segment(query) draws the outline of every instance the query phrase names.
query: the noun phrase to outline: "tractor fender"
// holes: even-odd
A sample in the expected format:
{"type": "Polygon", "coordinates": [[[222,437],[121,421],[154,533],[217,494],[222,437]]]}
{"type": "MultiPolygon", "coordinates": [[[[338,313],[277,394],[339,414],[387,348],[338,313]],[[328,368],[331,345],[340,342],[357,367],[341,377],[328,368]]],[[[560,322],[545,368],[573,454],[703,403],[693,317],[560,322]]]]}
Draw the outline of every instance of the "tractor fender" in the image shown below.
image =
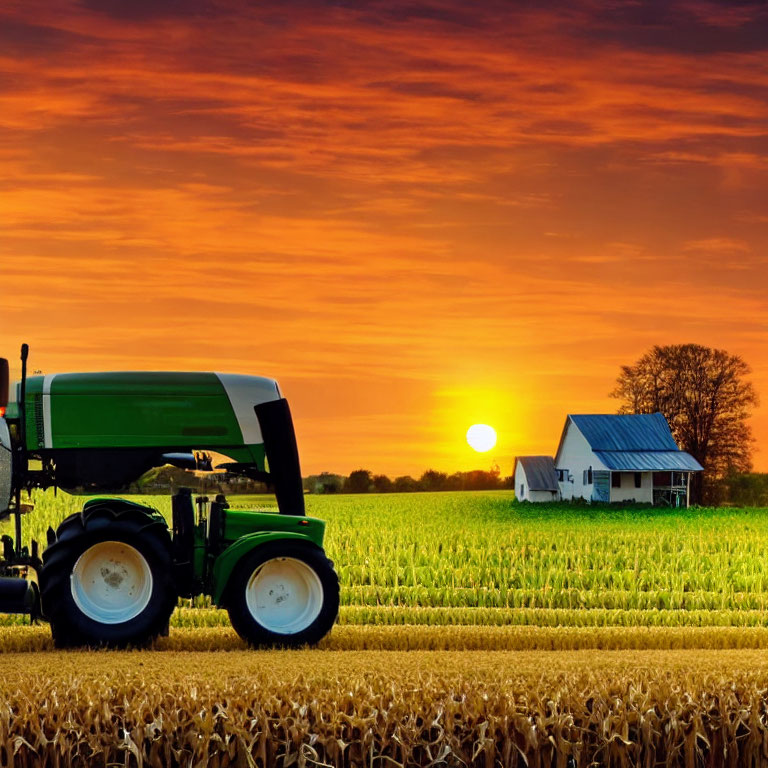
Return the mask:
{"type": "Polygon", "coordinates": [[[213,600],[216,605],[221,607],[229,579],[234,569],[242,558],[261,545],[279,540],[303,541],[315,549],[319,548],[316,542],[306,535],[299,533],[280,531],[264,531],[248,534],[241,537],[221,553],[216,559],[213,566],[212,591],[213,600]]]}

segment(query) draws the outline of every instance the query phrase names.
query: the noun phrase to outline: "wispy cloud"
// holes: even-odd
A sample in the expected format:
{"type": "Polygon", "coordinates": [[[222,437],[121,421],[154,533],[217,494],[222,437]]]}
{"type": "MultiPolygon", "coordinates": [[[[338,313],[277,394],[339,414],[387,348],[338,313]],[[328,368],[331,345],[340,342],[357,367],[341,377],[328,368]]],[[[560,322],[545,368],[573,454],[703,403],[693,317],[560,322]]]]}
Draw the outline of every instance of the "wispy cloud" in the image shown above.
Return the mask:
{"type": "Polygon", "coordinates": [[[687,241],[683,246],[683,251],[696,252],[701,252],[717,254],[739,254],[750,253],[751,249],[748,243],[743,240],[726,237],[712,237],[699,240],[687,241]]]}

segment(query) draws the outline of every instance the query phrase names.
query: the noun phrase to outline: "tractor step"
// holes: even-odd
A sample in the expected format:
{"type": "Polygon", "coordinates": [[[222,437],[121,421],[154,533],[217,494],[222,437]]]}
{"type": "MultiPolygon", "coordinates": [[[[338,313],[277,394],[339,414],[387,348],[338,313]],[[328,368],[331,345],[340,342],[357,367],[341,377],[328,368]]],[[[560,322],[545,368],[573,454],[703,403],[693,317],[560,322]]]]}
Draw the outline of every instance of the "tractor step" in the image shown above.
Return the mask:
{"type": "Polygon", "coordinates": [[[37,586],[32,582],[22,578],[0,577],[0,613],[10,613],[33,614],[37,613],[39,600],[37,586]]]}

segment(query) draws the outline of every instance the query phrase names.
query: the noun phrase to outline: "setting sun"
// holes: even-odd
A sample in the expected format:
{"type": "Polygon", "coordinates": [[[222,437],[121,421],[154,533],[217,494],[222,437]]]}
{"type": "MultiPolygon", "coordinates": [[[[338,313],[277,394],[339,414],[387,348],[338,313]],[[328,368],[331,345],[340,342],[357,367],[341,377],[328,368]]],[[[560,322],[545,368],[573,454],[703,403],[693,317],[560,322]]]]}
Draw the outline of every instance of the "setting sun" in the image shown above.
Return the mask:
{"type": "Polygon", "coordinates": [[[491,426],[484,424],[474,424],[467,430],[466,437],[467,442],[476,452],[486,452],[492,449],[496,445],[497,439],[496,431],[491,426]]]}

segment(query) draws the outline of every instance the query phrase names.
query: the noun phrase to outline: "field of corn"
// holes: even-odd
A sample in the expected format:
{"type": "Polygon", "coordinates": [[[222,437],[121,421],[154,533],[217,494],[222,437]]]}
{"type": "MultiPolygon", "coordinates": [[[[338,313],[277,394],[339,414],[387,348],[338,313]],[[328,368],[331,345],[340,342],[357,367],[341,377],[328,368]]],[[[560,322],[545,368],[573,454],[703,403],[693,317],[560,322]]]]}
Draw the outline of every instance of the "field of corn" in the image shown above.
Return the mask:
{"type": "Polygon", "coordinates": [[[292,651],[211,653],[161,652],[82,652],[0,655],[0,765],[198,766],[479,766],[561,767],[574,766],[758,766],[768,762],[768,655],[754,651],[532,653],[528,652],[372,652],[292,651]]]}
{"type": "MultiPolygon", "coordinates": [[[[247,651],[225,615],[204,600],[184,601],[172,617],[170,634],[147,651],[54,652],[47,627],[9,616],[0,630],[0,765],[102,765],[383,766],[410,765],[543,766],[768,765],[768,509],[606,509],[601,507],[515,504],[510,493],[307,497],[308,513],[328,520],[326,548],[339,573],[343,595],[339,623],[315,651],[247,651]]],[[[46,529],[81,507],[83,499],[49,493],[35,496],[36,512],[25,520],[25,535],[44,543],[46,529]]],[[[271,507],[269,497],[231,497],[233,507],[271,507]]],[[[170,515],[166,497],[135,497],[170,515]]]]}

